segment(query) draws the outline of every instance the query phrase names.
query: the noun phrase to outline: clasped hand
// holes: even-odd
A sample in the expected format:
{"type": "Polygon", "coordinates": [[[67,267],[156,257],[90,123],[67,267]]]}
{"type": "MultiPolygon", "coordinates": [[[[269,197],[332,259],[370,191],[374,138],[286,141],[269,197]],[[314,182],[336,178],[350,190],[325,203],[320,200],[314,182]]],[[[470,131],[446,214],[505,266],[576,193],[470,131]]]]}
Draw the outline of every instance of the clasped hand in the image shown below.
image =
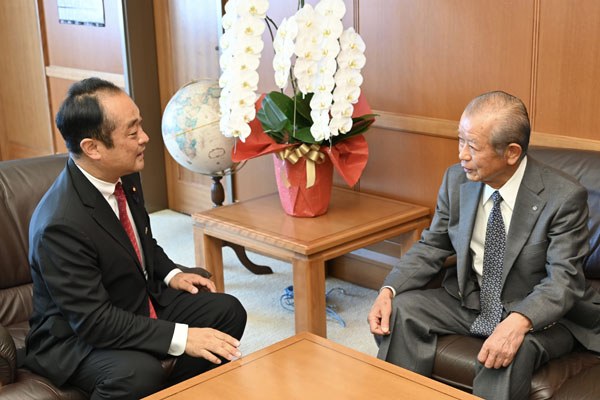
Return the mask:
{"type": "Polygon", "coordinates": [[[502,367],[506,367],[511,363],[520,347],[527,333],[531,328],[531,321],[520,313],[512,313],[498,324],[490,336],[484,342],[477,357],[478,361],[485,365],[486,368],[493,368],[498,369],[502,367]]]}

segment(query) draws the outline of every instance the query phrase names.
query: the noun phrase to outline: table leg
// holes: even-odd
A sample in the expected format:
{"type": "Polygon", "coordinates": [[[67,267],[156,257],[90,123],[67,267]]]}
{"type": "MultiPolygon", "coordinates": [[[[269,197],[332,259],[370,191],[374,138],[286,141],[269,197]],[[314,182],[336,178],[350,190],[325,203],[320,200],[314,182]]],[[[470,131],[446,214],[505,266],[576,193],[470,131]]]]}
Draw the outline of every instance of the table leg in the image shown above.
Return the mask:
{"type": "Polygon", "coordinates": [[[270,267],[255,264],[247,257],[246,250],[244,247],[234,243],[226,241],[223,241],[223,246],[227,246],[234,250],[236,255],[242,264],[251,272],[258,275],[267,274],[272,274],[273,272],[270,267]]]}
{"type": "Polygon", "coordinates": [[[222,253],[222,240],[202,233],[201,241],[202,239],[204,254],[204,268],[212,274],[212,279],[216,285],[217,292],[224,292],[223,260],[222,253]]]}
{"type": "Polygon", "coordinates": [[[310,259],[298,254],[293,260],[294,310],[295,308],[295,327],[296,333],[307,331],[326,338],[326,319],[325,284],[325,262],[321,259],[310,259]]]}

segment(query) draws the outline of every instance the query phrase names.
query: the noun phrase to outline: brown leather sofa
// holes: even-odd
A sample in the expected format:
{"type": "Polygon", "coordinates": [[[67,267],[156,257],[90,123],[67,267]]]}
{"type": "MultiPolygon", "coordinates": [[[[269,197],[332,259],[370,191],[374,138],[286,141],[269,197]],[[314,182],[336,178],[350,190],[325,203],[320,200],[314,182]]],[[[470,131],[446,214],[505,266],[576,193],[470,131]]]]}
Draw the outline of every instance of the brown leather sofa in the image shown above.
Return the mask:
{"type": "MultiPolygon", "coordinates": [[[[536,159],[561,170],[573,176],[588,189],[590,244],[590,252],[584,266],[584,270],[587,280],[596,290],[600,291],[600,152],[588,151],[544,148],[531,148],[529,154],[536,159]]],[[[533,376],[529,399],[541,400],[546,399],[560,400],[567,399],[600,399],[600,357],[583,349],[577,349],[570,354],[552,361],[540,368],[533,376]]],[[[433,373],[434,379],[470,392],[474,376],[476,356],[482,344],[482,339],[457,335],[447,335],[439,337],[433,373]]]]}
{"type": "MultiPolygon", "coordinates": [[[[67,158],[66,154],[36,158],[0,162],[0,400],[19,399],[67,399],[71,400],[86,399],[87,395],[78,389],[71,387],[57,388],[47,379],[17,366],[17,352],[23,350],[25,336],[29,328],[29,318],[33,310],[32,297],[32,281],[28,259],[28,232],[30,218],[38,202],[65,166],[67,158]]],[[[208,271],[198,268],[179,267],[210,278],[208,271]]],[[[163,367],[169,372],[174,365],[174,357],[163,361],[163,367]]]]}

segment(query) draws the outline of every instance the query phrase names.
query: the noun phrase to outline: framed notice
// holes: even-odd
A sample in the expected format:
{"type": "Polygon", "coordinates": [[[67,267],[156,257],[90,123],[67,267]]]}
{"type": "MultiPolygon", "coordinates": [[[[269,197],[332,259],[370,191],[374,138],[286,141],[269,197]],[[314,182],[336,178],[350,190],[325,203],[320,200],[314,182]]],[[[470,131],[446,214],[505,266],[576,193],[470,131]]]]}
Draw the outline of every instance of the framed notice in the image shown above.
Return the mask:
{"type": "Polygon", "coordinates": [[[104,0],[57,0],[59,23],[65,24],[86,25],[101,27],[105,27],[104,0]]]}

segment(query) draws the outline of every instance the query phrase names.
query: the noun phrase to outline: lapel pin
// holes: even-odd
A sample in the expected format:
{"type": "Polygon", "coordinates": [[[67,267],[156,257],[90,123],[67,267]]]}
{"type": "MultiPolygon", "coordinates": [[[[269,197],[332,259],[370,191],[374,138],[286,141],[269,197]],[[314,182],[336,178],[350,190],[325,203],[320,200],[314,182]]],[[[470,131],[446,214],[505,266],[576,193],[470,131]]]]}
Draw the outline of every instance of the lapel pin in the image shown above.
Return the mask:
{"type": "Polygon", "coordinates": [[[148,227],[145,227],[145,235],[147,235],[148,231],[148,227]]]}
{"type": "Polygon", "coordinates": [[[537,211],[538,210],[538,206],[536,205],[535,204],[532,208],[533,211],[537,211]]]}
{"type": "Polygon", "coordinates": [[[138,194],[137,193],[137,188],[134,186],[132,186],[132,197],[136,204],[140,202],[140,199],[138,194]]]}

